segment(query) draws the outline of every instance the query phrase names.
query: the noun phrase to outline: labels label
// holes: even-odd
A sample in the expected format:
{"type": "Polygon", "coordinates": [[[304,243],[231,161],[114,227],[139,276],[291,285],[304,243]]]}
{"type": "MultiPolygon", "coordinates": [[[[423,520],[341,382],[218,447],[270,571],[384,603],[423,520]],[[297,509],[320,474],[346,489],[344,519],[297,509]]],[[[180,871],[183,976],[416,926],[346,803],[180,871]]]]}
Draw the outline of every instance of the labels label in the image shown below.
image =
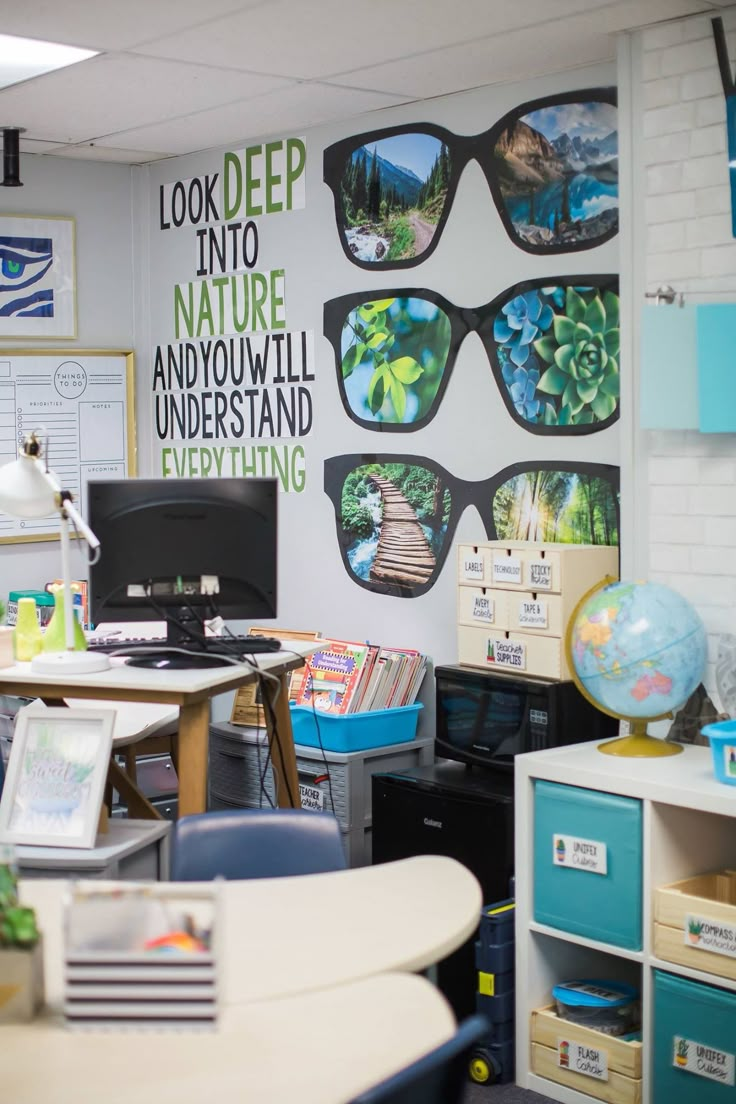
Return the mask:
{"type": "Polygon", "coordinates": [[[511,583],[517,585],[522,583],[522,562],[518,557],[504,556],[493,559],[493,579],[494,583],[511,583]]]}
{"type": "Polygon", "coordinates": [[[557,1048],[558,1062],[559,1067],[602,1081],[608,1081],[608,1053],[604,1050],[584,1045],[558,1036],[557,1048]]]}
{"type": "Polygon", "coordinates": [[[673,1036],[673,1066],[705,1078],[725,1085],[734,1086],[735,1082],[734,1072],[735,1068],[734,1055],[680,1036],[673,1036]]]}
{"type": "Polygon", "coordinates": [[[531,561],[529,565],[530,577],[529,581],[532,589],[541,589],[548,590],[552,588],[552,564],[548,561],[531,561]]]}
{"type": "Polygon", "coordinates": [[[467,580],[478,581],[482,581],[484,574],[484,564],[482,556],[471,555],[473,556],[465,556],[463,560],[463,578],[467,580]]]}
{"type": "Polygon", "coordinates": [[[727,922],[689,914],[685,918],[684,943],[693,948],[736,958],[736,927],[727,922]]]}
{"type": "Polygon", "coordinates": [[[548,628],[548,613],[546,601],[522,600],[519,605],[518,616],[518,623],[520,627],[533,628],[548,628]]]}
{"type": "Polygon", "coordinates": [[[605,843],[568,835],[553,833],[553,861],[556,866],[563,866],[573,868],[584,872],[607,875],[607,847],[605,843]]]}
{"type": "Polygon", "coordinates": [[[483,595],[474,595],[471,617],[475,620],[479,620],[488,623],[494,623],[494,604],[493,600],[483,595]]]}
{"type": "Polygon", "coordinates": [[[499,640],[489,639],[487,643],[487,651],[486,655],[487,663],[515,670],[526,670],[526,645],[522,643],[508,640],[499,640]]]}
{"type": "Polygon", "coordinates": [[[319,788],[302,783],[299,783],[299,791],[301,799],[301,808],[313,811],[324,811],[325,807],[325,794],[319,788]]]}

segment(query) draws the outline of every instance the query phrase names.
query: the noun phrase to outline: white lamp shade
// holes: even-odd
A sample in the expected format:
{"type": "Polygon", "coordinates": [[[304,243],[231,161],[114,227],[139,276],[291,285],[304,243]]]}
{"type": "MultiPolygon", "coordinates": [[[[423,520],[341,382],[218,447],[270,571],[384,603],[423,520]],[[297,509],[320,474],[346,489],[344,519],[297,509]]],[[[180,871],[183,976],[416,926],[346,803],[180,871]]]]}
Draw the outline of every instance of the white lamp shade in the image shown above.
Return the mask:
{"type": "Polygon", "coordinates": [[[0,467],[0,511],[18,518],[38,518],[47,516],[57,511],[54,491],[48,482],[42,466],[35,457],[21,455],[19,458],[0,467]]]}

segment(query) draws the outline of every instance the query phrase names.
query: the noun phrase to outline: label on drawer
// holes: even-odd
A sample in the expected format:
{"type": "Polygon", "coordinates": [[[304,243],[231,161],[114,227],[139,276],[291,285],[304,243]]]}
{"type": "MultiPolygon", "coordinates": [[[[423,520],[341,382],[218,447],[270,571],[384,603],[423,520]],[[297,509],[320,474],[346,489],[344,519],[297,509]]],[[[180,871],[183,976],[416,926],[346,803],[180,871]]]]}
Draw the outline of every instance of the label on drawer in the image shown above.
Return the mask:
{"type": "Polygon", "coordinates": [[[463,559],[462,574],[464,579],[478,582],[483,580],[484,572],[484,566],[483,557],[476,555],[466,555],[463,559]]]}
{"type": "Polygon", "coordinates": [[[684,941],[686,945],[698,949],[731,957],[736,957],[736,927],[724,921],[705,918],[688,913],[685,918],[684,941]]]}
{"type": "Polygon", "coordinates": [[[557,1050],[558,1056],[558,1066],[598,1080],[608,1081],[608,1054],[605,1050],[584,1045],[558,1036],[557,1050]]]}
{"type": "Polygon", "coordinates": [[[552,586],[552,563],[540,560],[530,562],[529,567],[530,576],[529,582],[532,589],[544,589],[549,590],[552,586]]]}
{"type": "Polygon", "coordinates": [[[519,627],[528,628],[547,628],[548,622],[547,601],[522,600],[519,605],[518,618],[518,623],[519,627]]]}
{"type": "Polygon", "coordinates": [[[324,811],[325,807],[325,794],[319,788],[302,783],[298,783],[302,809],[313,811],[324,811]]]}
{"type": "Polygon", "coordinates": [[[482,621],[486,623],[494,623],[494,601],[484,595],[475,595],[471,612],[472,619],[482,621]]]}
{"type": "Polygon", "coordinates": [[[526,645],[517,641],[489,639],[487,643],[486,659],[489,664],[515,670],[526,670],[526,645]]]}
{"type": "Polygon", "coordinates": [[[504,583],[521,584],[522,580],[522,562],[518,557],[505,556],[493,559],[493,579],[494,583],[504,583]]]}
{"type": "Polygon", "coordinates": [[[719,1082],[725,1085],[734,1086],[735,1082],[734,1072],[735,1068],[734,1055],[680,1036],[673,1036],[673,1066],[708,1079],[719,1082]]]}
{"type": "Polygon", "coordinates": [[[553,861],[556,866],[562,866],[574,868],[584,872],[607,875],[607,847],[605,843],[572,836],[553,833],[553,861]]]}

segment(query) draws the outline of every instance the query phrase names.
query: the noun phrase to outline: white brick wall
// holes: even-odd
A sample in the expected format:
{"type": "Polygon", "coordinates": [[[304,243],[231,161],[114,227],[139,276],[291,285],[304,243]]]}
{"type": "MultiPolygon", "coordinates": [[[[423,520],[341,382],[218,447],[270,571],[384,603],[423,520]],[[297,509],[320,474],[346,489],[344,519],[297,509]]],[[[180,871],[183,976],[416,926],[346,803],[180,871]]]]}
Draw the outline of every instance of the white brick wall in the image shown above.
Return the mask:
{"type": "MultiPolygon", "coordinates": [[[[736,239],[732,238],[725,107],[709,16],[699,16],[642,31],[641,154],[645,168],[646,290],[652,291],[665,282],[686,293],[690,302],[736,298],[736,239]]],[[[715,696],[714,661],[720,633],[736,633],[736,435],[704,435],[690,431],[647,433],[649,577],[674,587],[694,603],[705,623],[709,636],[708,690],[715,696]]],[[[723,12],[732,61],[736,55],[736,8],[723,12]]]]}

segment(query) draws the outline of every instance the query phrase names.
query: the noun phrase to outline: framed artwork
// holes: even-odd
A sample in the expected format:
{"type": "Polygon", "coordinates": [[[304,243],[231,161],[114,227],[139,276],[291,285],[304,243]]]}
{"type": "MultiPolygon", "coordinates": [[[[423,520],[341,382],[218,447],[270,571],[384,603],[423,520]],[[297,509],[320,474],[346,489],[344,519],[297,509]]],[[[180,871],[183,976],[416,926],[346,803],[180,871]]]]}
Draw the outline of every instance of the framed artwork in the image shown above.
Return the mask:
{"type": "Polygon", "coordinates": [[[44,216],[20,216],[0,214],[0,338],[76,338],[75,219],[68,217],[44,216]]]}
{"type": "Polygon", "coordinates": [[[92,848],[95,843],[105,783],[111,751],[115,710],[99,709],[48,708],[34,703],[18,712],[6,779],[0,800],[0,842],[49,846],[92,848]]]}

